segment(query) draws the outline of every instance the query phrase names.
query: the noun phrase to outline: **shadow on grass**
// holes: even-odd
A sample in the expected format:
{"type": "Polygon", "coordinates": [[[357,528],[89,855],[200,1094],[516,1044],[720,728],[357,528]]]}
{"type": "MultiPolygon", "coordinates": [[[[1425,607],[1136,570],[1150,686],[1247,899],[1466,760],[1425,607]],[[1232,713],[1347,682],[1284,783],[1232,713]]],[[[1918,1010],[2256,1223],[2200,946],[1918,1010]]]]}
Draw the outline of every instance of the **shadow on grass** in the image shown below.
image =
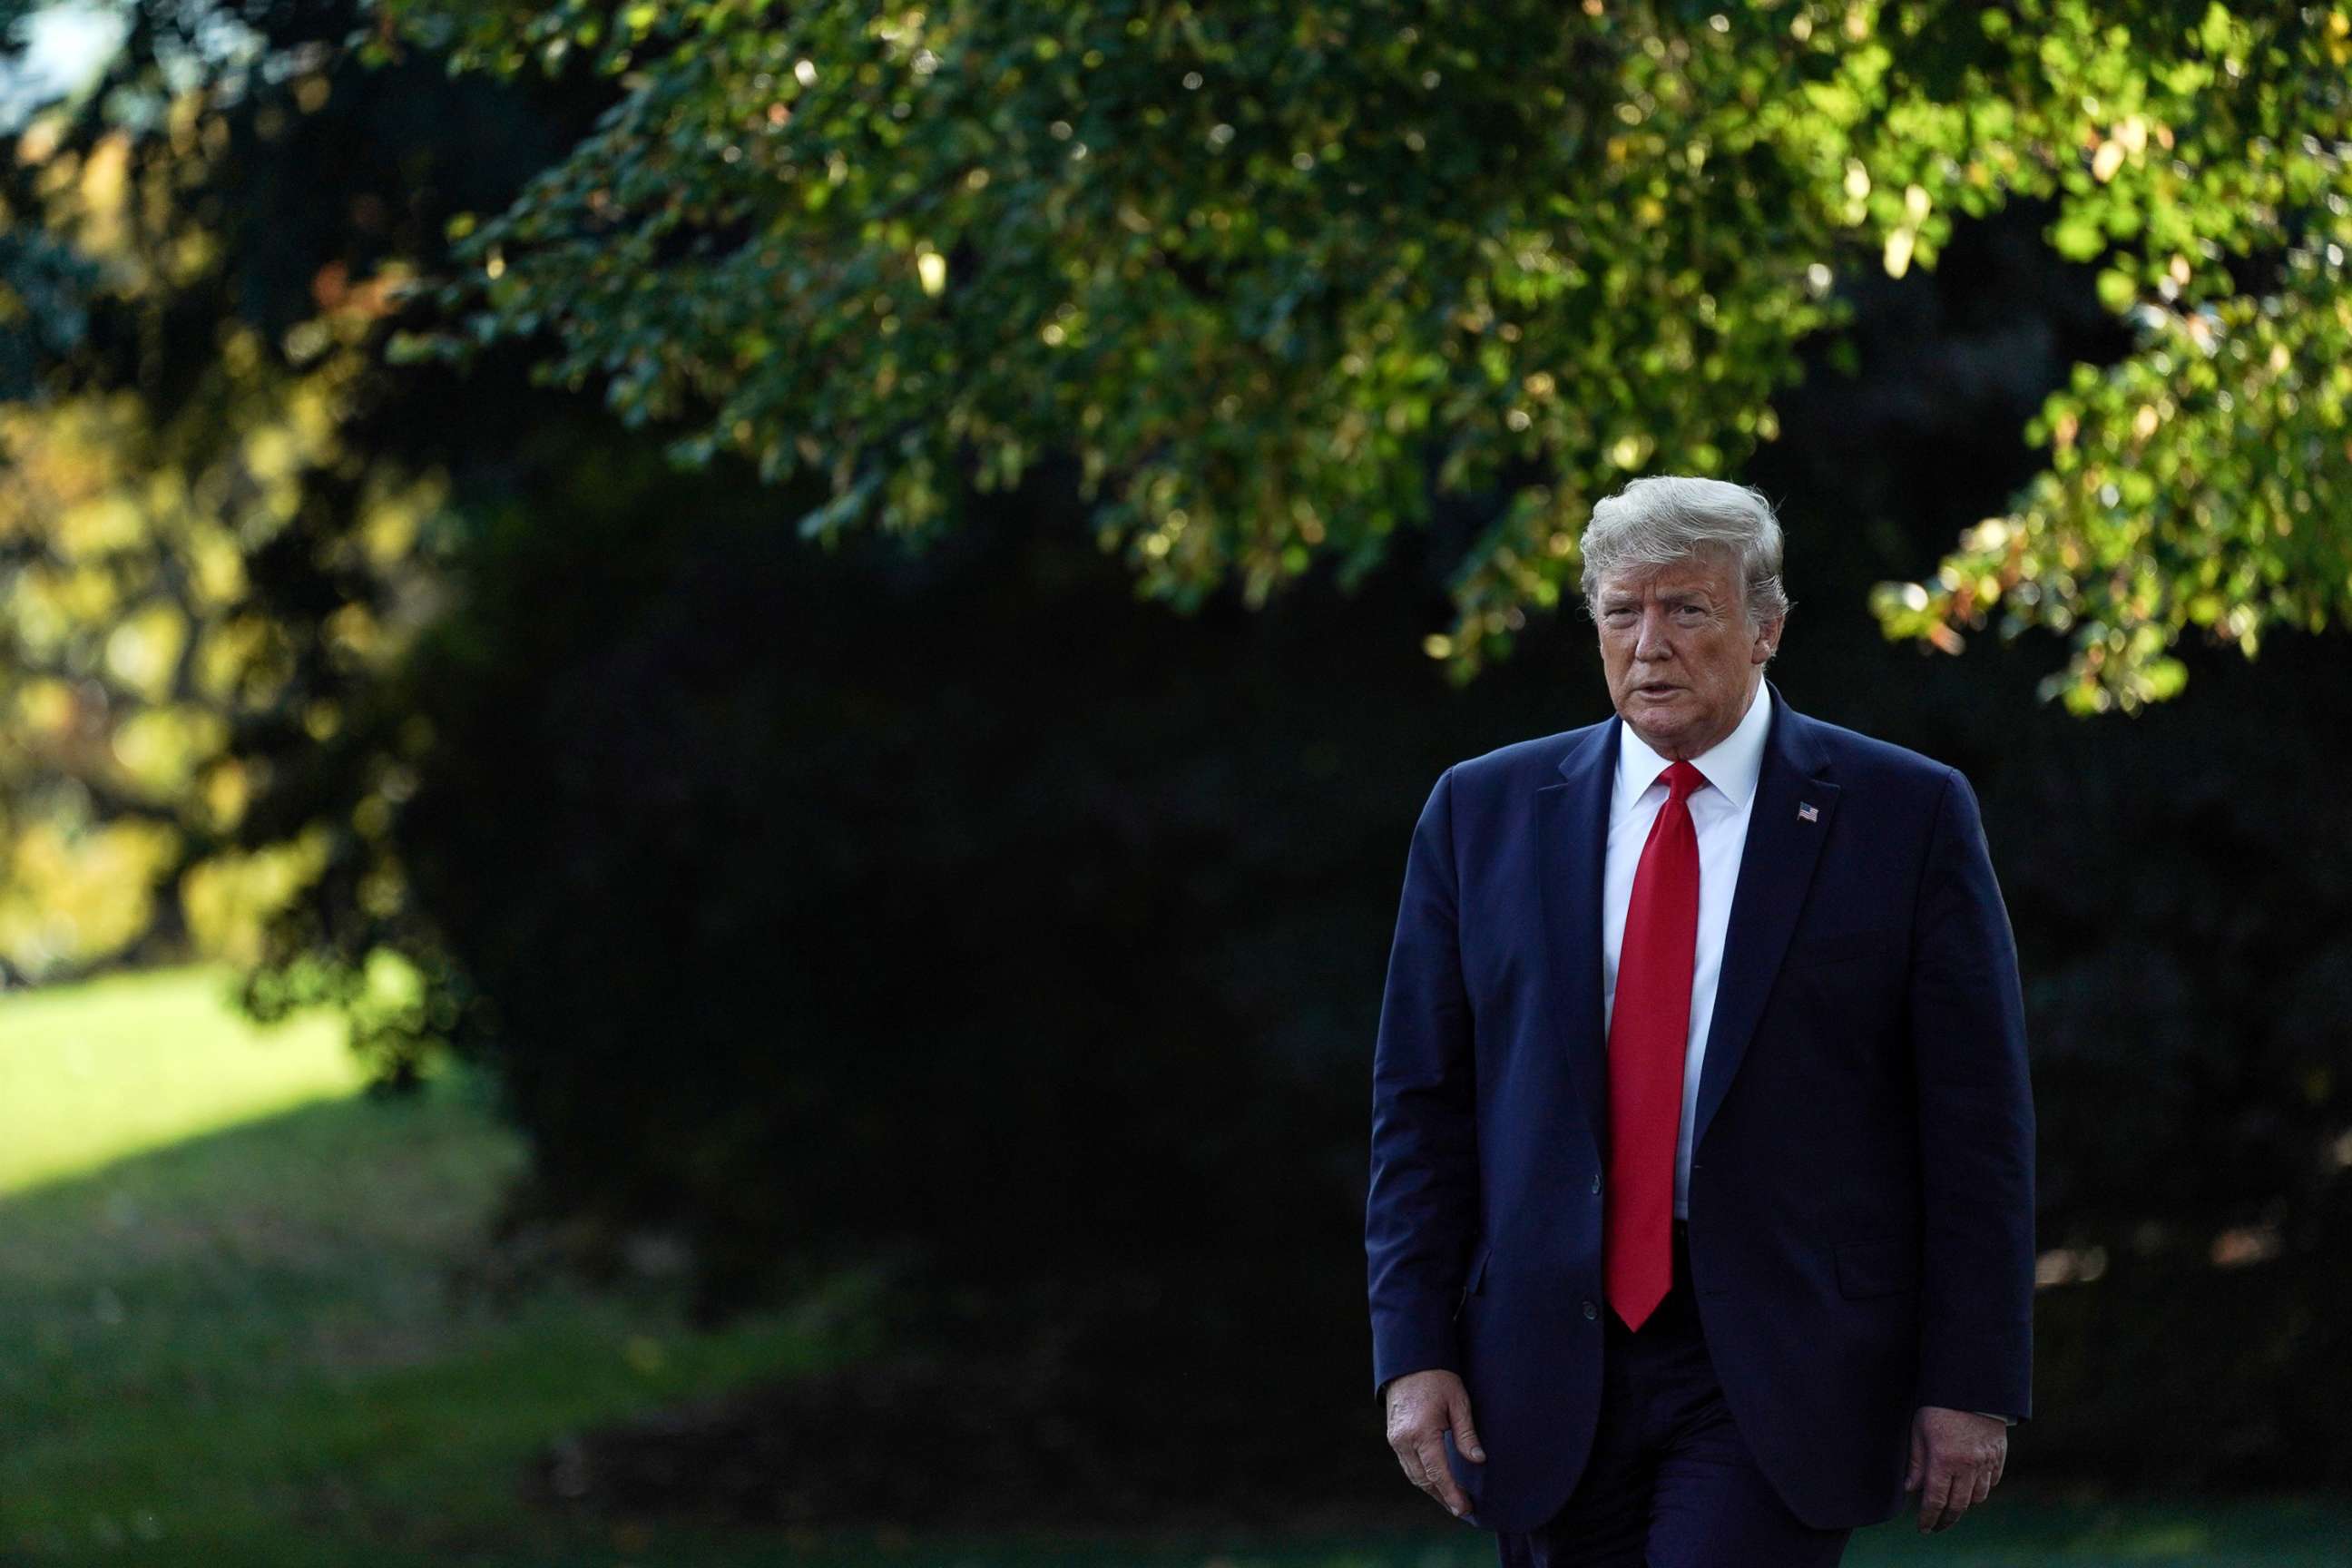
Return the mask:
{"type": "Polygon", "coordinates": [[[520,1152],[468,1080],[454,1076],[410,1100],[349,1098],[289,1110],[0,1198],[0,1405],[9,1415],[0,1455],[0,1558],[268,1563],[366,1562],[527,1546],[540,1555],[582,1542],[579,1531],[535,1517],[521,1496],[529,1458],[569,1433],[820,1363],[824,1334],[805,1314],[773,1313],[699,1333],[657,1293],[593,1294],[552,1279],[499,1299],[465,1283],[485,1276],[487,1226],[520,1152]]]}

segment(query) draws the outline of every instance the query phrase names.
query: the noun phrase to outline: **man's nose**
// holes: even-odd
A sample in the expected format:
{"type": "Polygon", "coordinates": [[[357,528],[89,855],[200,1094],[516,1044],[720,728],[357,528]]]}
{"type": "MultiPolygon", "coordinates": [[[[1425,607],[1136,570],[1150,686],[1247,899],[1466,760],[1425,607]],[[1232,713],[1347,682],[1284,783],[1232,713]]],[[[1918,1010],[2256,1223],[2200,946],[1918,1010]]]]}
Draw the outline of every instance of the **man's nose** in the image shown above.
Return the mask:
{"type": "Polygon", "coordinates": [[[1671,655],[1671,645],[1665,635],[1666,623],[1663,613],[1645,612],[1643,617],[1634,652],[1636,659],[1652,660],[1662,659],[1671,655]]]}

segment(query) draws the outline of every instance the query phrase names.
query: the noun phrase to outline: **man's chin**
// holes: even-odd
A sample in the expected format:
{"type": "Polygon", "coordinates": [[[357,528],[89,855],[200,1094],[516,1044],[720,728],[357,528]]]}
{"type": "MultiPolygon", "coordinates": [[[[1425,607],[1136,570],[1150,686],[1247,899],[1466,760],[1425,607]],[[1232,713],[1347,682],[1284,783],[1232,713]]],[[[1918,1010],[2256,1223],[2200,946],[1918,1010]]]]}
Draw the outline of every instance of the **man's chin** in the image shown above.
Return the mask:
{"type": "Polygon", "coordinates": [[[1687,692],[1678,689],[1657,698],[1635,691],[1619,708],[1621,717],[1647,741],[1654,735],[1664,738],[1679,734],[1687,729],[1695,715],[1687,692]]]}

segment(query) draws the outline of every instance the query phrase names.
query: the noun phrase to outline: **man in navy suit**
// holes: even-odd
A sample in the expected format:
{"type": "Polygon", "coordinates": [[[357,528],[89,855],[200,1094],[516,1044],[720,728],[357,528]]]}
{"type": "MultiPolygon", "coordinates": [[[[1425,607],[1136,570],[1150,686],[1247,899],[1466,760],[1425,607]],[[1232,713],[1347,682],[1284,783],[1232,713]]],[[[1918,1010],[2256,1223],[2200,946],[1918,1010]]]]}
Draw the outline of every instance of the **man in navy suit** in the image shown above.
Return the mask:
{"type": "Polygon", "coordinates": [[[1377,1037],[1366,1235],[1376,1394],[1405,1475],[1461,1519],[1496,1532],[1503,1563],[1748,1568],[1836,1563],[1853,1528],[1888,1519],[1916,1492],[1920,1531],[1948,1529],[2000,1479],[2010,1423],[2030,1415],[2034,1127],[2014,944],[1969,782],[1950,766],[1795,711],[1763,673],[1786,621],[1780,526],[1761,492],[1719,480],[1640,479],[1597,506],[1583,539],[1583,581],[1616,716],[1454,763],[1437,780],[1412,834],[1377,1037]]]}

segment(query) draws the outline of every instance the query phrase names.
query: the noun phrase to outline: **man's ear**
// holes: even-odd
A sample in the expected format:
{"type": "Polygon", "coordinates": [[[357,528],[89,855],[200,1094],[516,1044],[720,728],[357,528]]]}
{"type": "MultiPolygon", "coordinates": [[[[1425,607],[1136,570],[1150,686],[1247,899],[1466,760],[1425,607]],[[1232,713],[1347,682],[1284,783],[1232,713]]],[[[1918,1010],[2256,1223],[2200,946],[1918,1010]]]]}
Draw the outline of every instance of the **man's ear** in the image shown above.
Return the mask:
{"type": "Polygon", "coordinates": [[[1751,663],[1761,665],[1767,661],[1778,647],[1785,623],[1786,612],[1758,624],[1755,640],[1751,646],[1751,663]]]}

